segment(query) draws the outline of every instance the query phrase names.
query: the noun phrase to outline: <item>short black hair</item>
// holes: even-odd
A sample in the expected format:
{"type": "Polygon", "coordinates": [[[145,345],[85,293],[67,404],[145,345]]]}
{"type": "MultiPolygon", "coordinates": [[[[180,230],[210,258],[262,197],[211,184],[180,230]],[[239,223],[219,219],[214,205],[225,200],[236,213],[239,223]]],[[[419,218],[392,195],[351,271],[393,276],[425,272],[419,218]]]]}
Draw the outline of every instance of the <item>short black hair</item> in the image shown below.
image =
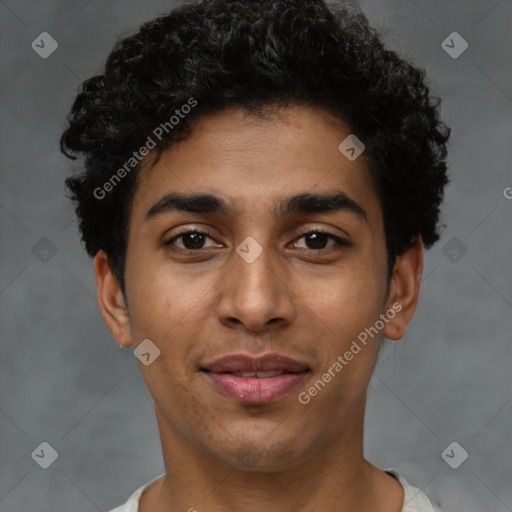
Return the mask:
{"type": "Polygon", "coordinates": [[[447,182],[446,145],[451,130],[439,119],[440,99],[432,95],[426,83],[426,72],[384,47],[380,37],[360,9],[352,5],[328,5],[322,0],[204,0],[191,2],[143,24],[136,33],[117,42],[107,60],[103,73],[84,81],[68,115],[68,125],[60,140],[61,152],[71,159],[84,157],[84,170],[65,181],[75,203],[82,239],[89,255],[93,256],[102,248],[108,256],[111,268],[125,290],[124,274],[130,209],[141,164],[133,159],[134,153],[145,144],[157,126],[165,126],[151,154],[159,158],[162,150],[187,137],[197,117],[232,107],[241,107],[260,117],[269,109],[301,105],[322,108],[348,124],[352,133],[364,143],[367,162],[382,207],[388,256],[388,270],[392,270],[397,257],[421,238],[427,249],[438,240],[439,208],[447,182]],[[99,198],[97,192],[123,165],[126,172],[99,198]],[[168,121],[186,104],[195,106],[174,125],[168,121]],[[132,162],[133,171],[126,167],[127,160],[132,162]]]}

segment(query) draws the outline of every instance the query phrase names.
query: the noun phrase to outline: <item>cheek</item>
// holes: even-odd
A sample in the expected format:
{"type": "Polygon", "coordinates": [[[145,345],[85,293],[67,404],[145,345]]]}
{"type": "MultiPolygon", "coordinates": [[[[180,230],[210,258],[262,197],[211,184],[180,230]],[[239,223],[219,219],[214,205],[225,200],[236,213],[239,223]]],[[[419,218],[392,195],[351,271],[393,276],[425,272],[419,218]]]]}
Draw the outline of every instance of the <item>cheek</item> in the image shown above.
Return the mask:
{"type": "Polygon", "coordinates": [[[141,339],[146,338],[161,340],[158,344],[162,351],[176,355],[181,345],[175,340],[187,338],[194,339],[205,313],[205,308],[211,313],[211,308],[206,306],[211,302],[215,282],[214,275],[191,276],[179,271],[176,267],[172,268],[161,265],[150,266],[146,265],[143,270],[137,271],[132,273],[130,310],[132,331],[141,339]]]}
{"type": "Polygon", "coordinates": [[[373,262],[366,263],[362,261],[356,263],[336,268],[329,275],[325,275],[320,278],[314,275],[310,276],[305,282],[301,293],[304,304],[315,310],[321,318],[325,317],[328,325],[335,325],[344,331],[351,328],[367,327],[366,323],[370,321],[373,323],[380,313],[385,297],[385,277],[373,262]]]}
{"type": "Polygon", "coordinates": [[[331,393],[325,393],[325,400],[353,400],[352,391],[357,394],[366,389],[377,357],[381,338],[380,334],[369,336],[366,330],[375,325],[382,311],[385,289],[385,281],[373,265],[365,265],[361,263],[338,271],[325,280],[312,279],[312,285],[306,287],[303,293],[304,303],[300,314],[307,318],[304,323],[317,340],[322,354],[320,374],[331,369],[337,377],[332,378],[331,393]],[[338,357],[343,357],[343,369],[339,372],[332,366],[338,361],[338,357]]]}
{"type": "Polygon", "coordinates": [[[161,269],[148,265],[133,265],[127,268],[127,289],[129,285],[129,299],[131,327],[135,335],[156,339],[178,322],[181,312],[176,308],[183,307],[183,302],[176,299],[180,292],[179,287],[171,280],[162,275],[161,269]]]}

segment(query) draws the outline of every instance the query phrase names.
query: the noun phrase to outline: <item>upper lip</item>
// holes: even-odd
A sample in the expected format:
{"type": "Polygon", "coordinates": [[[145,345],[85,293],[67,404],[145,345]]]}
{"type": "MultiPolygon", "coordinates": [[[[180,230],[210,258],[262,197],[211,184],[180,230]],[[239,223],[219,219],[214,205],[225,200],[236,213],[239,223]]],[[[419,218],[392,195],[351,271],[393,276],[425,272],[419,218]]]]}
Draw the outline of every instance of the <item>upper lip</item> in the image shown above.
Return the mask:
{"type": "Polygon", "coordinates": [[[247,372],[274,371],[301,372],[310,368],[307,365],[286,356],[272,353],[261,355],[257,357],[242,353],[224,356],[200,368],[216,373],[225,372],[247,372]]]}

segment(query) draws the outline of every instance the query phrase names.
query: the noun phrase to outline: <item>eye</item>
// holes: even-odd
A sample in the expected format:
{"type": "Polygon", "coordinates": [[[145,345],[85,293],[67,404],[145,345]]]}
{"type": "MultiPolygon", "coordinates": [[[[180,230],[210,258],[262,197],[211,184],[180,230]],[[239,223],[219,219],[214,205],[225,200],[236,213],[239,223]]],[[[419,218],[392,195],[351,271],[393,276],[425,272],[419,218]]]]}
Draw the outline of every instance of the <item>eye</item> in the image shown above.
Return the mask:
{"type": "MultiPolygon", "coordinates": [[[[321,250],[329,250],[336,246],[350,246],[351,244],[347,241],[327,231],[319,229],[302,234],[297,240],[305,239],[307,245],[311,245],[314,247],[305,247],[305,249],[317,252],[321,250]],[[324,247],[330,238],[334,242],[330,247],[324,247]]],[[[210,233],[191,229],[182,231],[164,243],[164,245],[169,246],[175,245],[178,249],[193,251],[203,249],[206,239],[214,240],[210,233]],[[176,245],[176,241],[181,240],[182,246],[176,245]]],[[[222,245],[215,245],[212,247],[219,247],[222,245]]]]}
{"type": "Polygon", "coordinates": [[[176,246],[180,249],[187,250],[195,250],[202,249],[204,243],[207,238],[213,239],[210,233],[201,231],[193,230],[186,230],[181,232],[164,243],[164,245],[175,245],[175,241],[182,239],[182,243],[183,247],[176,246]]]}
{"type": "MultiPolygon", "coordinates": [[[[314,247],[305,247],[305,249],[314,251],[325,250],[331,249],[337,245],[340,246],[350,246],[351,244],[347,241],[327,231],[317,229],[306,233],[300,236],[297,240],[305,239],[306,245],[311,245],[314,247]],[[324,247],[330,238],[334,243],[329,247],[324,247]]],[[[295,241],[294,245],[297,243],[295,241]]]]}

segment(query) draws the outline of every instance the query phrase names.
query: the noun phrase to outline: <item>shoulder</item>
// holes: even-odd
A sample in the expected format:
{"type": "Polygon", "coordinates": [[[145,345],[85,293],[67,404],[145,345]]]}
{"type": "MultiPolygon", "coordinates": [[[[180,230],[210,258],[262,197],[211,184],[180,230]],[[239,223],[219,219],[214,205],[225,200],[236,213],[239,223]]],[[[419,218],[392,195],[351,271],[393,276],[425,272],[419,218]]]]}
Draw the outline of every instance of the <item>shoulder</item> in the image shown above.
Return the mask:
{"type": "Polygon", "coordinates": [[[140,498],[143,492],[154,482],[162,477],[164,475],[160,475],[137,489],[137,490],[133,492],[125,503],[115,508],[106,512],[138,512],[140,498]]]}
{"type": "Polygon", "coordinates": [[[419,489],[409,484],[403,476],[393,469],[386,469],[385,471],[398,479],[404,489],[404,504],[401,512],[435,512],[433,507],[430,501],[424,493],[419,489]]]}

